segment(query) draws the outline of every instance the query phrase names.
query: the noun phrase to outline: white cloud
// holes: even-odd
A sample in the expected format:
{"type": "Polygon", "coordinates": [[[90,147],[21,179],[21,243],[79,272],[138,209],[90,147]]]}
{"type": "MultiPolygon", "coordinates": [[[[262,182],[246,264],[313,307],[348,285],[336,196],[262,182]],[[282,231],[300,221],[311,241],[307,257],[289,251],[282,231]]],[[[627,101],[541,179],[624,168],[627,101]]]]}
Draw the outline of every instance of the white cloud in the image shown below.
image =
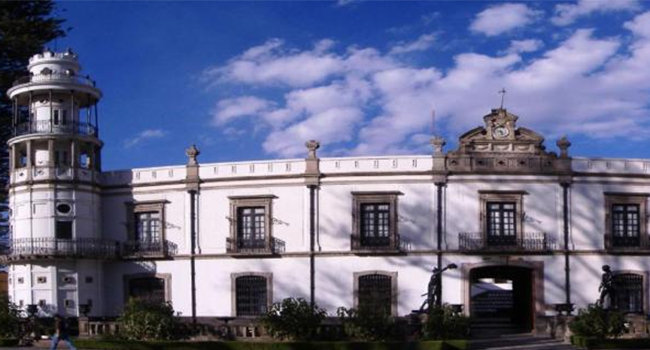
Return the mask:
{"type": "Polygon", "coordinates": [[[420,37],[413,41],[407,42],[401,42],[397,44],[390,49],[390,54],[401,54],[413,52],[418,51],[424,51],[432,47],[435,41],[435,34],[424,34],[420,36],[420,37]]]}
{"type": "Polygon", "coordinates": [[[541,16],[541,11],[533,10],[524,4],[506,3],[489,7],[478,14],[470,26],[470,30],[490,36],[495,36],[507,32],[516,28],[522,27],[531,23],[541,16]]]}
{"type": "Polygon", "coordinates": [[[223,99],[218,102],[212,112],[213,118],[212,123],[215,125],[222,125],[230,121],[241,117],[250,116],[254,116],[269,109],[274,104],[270,101],[253,96],[243,96],[237,98],[223,99]]]}
{"type": "Polygon", "coordinates": [[[555,13],[551,20],[552,23],[559,26],[564,26],[573,23],[577,18],[591,14],[595,12],[605,12],[627,10],[636,10],[640,8],[637,0],[578,0],[578,2],[574,4],[559,4],[555,6],[555,13]]]}
{"type": "Polygon", "coordinates": [[[135,136],[124,141],[122,146],[125,148],[130,148],[142,142],[147,140],[161,138],[167,135],[167,132],[161,129],[146,129],[141,132],[135,136]]]}
{"type": "MultiPolygon", "coordinates": [[[[550,139],[565,134],[582,134],[595,139],[607,137],[650,137],[650,109],[647,103],[647,92],[650,88],[650,16],[649,11],[623,24],[627,31],[616,37],[598,37],[592,29],[573,30],[570,36],[561,42],[544,46],[542,42],[534,39],[511,41],[508,48],[495,55],[465,52],[456,55],[450,67],[416,66],[397,56],[381,52],[371,47],[352,47],[335,49],[332,43],[323,42],[320,54],[338,63],[337,68],[304,86],[283,85],[281,97],[261,103],[249,113],[221,112],[231,116],[223,119],[226,128],[234,118],[252,118],[264,125],[264,150],[268,153],[285,157],[304,155],[304,141],[317,138],[323,145],[323,154],[391,154],[427,151],[426,134],[430,131],[431,113],[434,109],[437,120],[445,125],[445,132],[455,136],[482,123],[481,117],[500,104],[499,88],[506,87],[505,107],[521,116],[519,124],[538,131],[550,139]],[[534,58],[522,58],[521,53],[536,50],[534,58]]],[[[267,49],[260,49],[248,58],[239,55],[227,64],[232,65],[244,60],[271,65],[286,61],[288,57],[315,55],[315,50],[282,50],[265,57],[267,49]]],[[[228,82],[254,85],[244,78],[228,82]]]]}
{"type": "Polygon", "coordinates": [[[513,40],[510,42],[510,46],[507,50],[508,53],[525,53],[538,51],[540,49],[545,45],[541,40],[537,39],[527,39],[525,40],[513,40]]]}

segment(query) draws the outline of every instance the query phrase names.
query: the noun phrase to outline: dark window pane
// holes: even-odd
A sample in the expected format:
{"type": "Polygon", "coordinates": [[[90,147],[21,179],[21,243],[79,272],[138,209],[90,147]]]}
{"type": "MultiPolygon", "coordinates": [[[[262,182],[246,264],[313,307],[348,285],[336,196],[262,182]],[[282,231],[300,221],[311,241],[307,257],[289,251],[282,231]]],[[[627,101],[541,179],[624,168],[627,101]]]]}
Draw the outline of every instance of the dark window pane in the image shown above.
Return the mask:
{"type": "Polygon", "coordinates": [[[237,228],[237,243],[239,248],[264,248],[266,245],[266,226],[265,207],[239,207],[237,210],[237,219],[238,223],[237,228]]]}
{"type": "Polygon", "coordinates": [[[56,221],[56,225],[55,230],[56,228],[55,237],[58,239],[72,239],[72,221],[56,221]]]}
{"type": "Polygon", "coordinates": [[[365,203],[360,205],[360,232],[361,246],[386,246],[390,245],[390,204],[386,203],[365,203]]]}
{"type": "Polygon", "coordinates": [[[612,211],[611,215],[612,219],[612,241],[614,246],[638,246],[640,242],[639,238],[640,230],[640,224],[639,220],[640,214],[640,209],[639,205],[621,204],[614,204],[612,207],[612,211]]]}
{"type": "Polygon", "coordinates": [[[510,202],[487,202],[487,241],[489,245],[514,245],[516,242],[516,203],[510,202]]]}
{"type": "Polygon", "coordinates": [[[614,299],[614,305],[620,312],[639,313],[643,313],[643,276],[631,273],[624,273],[622,274],[618,274],[614,276],[615,292],[613,297],[614,299]]]}
{"type": "Polygon", "coordinates": [[[237,316],[257,316],[267,312],[267,291],[266,278],[261,276],[242,276],[235,279],[236,287],[236,310],[237,316]]]}
{"type": "Polygon", "coordinates": [[[165,295],[164,291],[165,287],[165,283],[164,279],[153,277],[143,277],[139,278],[136,278],[129,280],[128,287],[130,297],[148,300],[161,303],[165,301],[165,295]]]}
{"type": "Polygon", "coordinates": [[[387,314],[391,314],[392,296],[392,290],[391,277],[389,276],[378,274],[370,274],[366,275],[360,276],[358,282],[358,305],[359,309],[367,310],[387,314]]]}

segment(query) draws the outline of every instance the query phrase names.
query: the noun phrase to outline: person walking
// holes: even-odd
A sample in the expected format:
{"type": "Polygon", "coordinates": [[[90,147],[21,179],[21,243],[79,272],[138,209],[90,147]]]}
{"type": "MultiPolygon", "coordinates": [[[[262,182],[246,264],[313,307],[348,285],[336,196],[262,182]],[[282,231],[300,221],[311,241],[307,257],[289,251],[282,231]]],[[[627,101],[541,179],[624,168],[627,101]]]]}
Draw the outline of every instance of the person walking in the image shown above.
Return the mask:
{"type": "Polygon", "coordinates": [[[70,341],[69,333],[66,320],[57,314],[54,318],[55,324],[55,334],[52,336],[50,350],[53,350],[57,349],[58,343],[61,340],[65,341],[71,350],[76,350],[71,340],[70,341]]]}

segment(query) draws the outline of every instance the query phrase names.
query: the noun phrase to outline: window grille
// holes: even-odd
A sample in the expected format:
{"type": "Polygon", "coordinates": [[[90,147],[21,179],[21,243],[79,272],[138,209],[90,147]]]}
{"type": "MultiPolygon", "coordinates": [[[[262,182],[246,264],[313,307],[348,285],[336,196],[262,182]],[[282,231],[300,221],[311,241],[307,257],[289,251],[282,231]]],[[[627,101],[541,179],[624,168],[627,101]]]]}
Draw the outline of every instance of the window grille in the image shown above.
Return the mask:
{"type": "Polygon", "coordinates": [[[135,213],[136,241],[142,243],[153,243],[160,242],[161,238],[160,221],[160,212],[157,211],[153,212],[141,212],[135,213]]]}
{"type": "Polygon", "coordinates": [[[236,278],[236,310],[237,316],[259,316],[267,311],[267,281],[265,277],[261,276],[242,276],[236,278]]]}
{"type": "Polygon", "coordinates": [[[516,204],[513,202],[487,202],[487,240],[489,245],[514,245],[516,242],[516,204]]]}
{"type": "Polygon", "coordinates": [[[165,301],[165,283],[164,279],[155,277],[142,277],[129,280],[129,297],[148,300],[161,303],[165,301]]]}
{"type": "Polygon", "coordinates": [[[265,207],[239,207],[237,210],[237,230],[238,228],[237,236],[238,248],[262,248],[266,247],[266,232],[265,211],[265,207]]]}
{"type": "Polygon", "coordinates": [[[613,297],[615,306],[619,311],[629,313],[643,313],[643,278],[641,275],[630,273],[622,273],[614,276],[615,292],[614,297],[613,297]]]}
{"type": "Polygon", "coordinates": [[[391,276],[379,274],[369,274],[358,277],[358,308],[366,311],[370,310],[378,313],[391,314],[392,304],[392,280],[391,276]]]}
{"type": "Polygon", "coordinates": [[[638,246],[640,242],[640,209],[638,204],[612,204],[612,223],[613,245],[616,246],[638,246]]]}
{"type": "Polygon", "coordinates": [[[360,205],[361,213],[361,246],[385,246],[390,245],[390,204],[386,203],[369,203],[360,205]]]}

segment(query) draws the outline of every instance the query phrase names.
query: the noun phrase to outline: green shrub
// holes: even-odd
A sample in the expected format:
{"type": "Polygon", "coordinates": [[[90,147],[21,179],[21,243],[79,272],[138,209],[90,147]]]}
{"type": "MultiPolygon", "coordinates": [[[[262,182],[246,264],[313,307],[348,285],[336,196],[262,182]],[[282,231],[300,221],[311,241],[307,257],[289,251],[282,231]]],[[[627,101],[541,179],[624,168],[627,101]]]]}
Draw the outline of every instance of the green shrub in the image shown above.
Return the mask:
{"type": "Polygon", "coordinates": [[[423,326],[423,334],[425,339],[433,340],[454,339],[465,339],[469,337],[470,323],[469,318],[459,313],[454,313],[451,306],[445,304],[440,307],[432,307],[430,308],[423,326]]]}
{"type": "Polygon", "coordinates": [[[316,338],[319,326],[326,316],[326,311],[320,308],[316,305],[312,308],[308,302],[301,298],[285,298],[282,302],[274,303],[268,312],[261,317],[261,322],[271,336],[279,339],[302,340],[310,340],[316,338]]]}
{"type": "Polygon", "coordinates": [[[345,335],[350,338],[367,341],[381,341],[391,339],[396,337],[397,330],[395,318],[391,316],[388,310],[381,310],[368,308],[348,309],[344,307],[337,308],[337,314],[343,327],[345,335]]]}
{"type": "Polygon", "coordinates": [[[0,294],[0,338],[13,338],[20,337],[21,329],[21,314],[22,312],[18,306],[10,301],[7,295],[0,294]]]}
{"type": "Polygon", "coordinates": [[[615,338],[621,335],[625,329],[625,320],[623,315],[619,312],[604,309],[598,305],[591,305],[586,309],[580,309],[577,316],[569,323],[569,327],[575,335],[586,337],[594,337],[598,339],[615,338]]]}
{"type": "Polygon", "coordinates": [[[131,340],[166,340],[177,339],[181,329],[181,325],[174,313],[171,303],[167,302],[160,302],[143,299],[130,298],[125,306],[122,315],[117,319],[120,324],[120,335],[126,339],[131,340]]]}

